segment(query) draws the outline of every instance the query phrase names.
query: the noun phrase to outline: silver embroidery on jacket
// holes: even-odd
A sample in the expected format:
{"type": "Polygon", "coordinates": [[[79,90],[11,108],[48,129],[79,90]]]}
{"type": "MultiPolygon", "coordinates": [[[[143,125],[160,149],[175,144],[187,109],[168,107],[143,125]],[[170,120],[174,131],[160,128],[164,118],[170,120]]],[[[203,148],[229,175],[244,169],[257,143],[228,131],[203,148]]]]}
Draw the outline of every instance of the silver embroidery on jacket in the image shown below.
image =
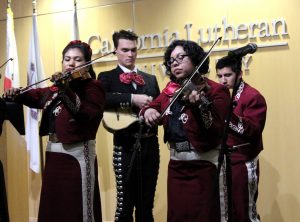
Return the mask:
{"type": "Polygon", "coordinates": [[[182,113],[180,117],[179,116],[179,121],[181,121],[184,125],[188,120],[188,115],[186,113],[182,113]]]}
{"type": "Polygon", "coordinates": [[[200,109],[201,117],[205,127],[207,129],[211,127],[213,120],[212,116],[211,111],[207,111],[207,110],[200,109]]]}
{"type": "Polygon", "coordinates": [[[53,114],[56,116],[58,116],[60,113],[62,109],[62,107],[61,106],[57,106],[53,111],[53,114]]]}
{"type": "Polygon", "coordinates": [[[64,93],[61,93],[60,96],[62,100],[67,106],[71,111],[74,115],[75,114],[79,111],[81,103],[80,98],[75,93],[75,97],[76,99],[75,104],[71,101],[69,97],[64,93]]]}
{"type": "MultiPolygon", "coordinates": [[[[230,120],[229,126],[232,130],[240,134],[243,134],[244,133],[244,129],[243,122],[241,117],[238,117],[239,120],[238,121],[237,125],[233,124],[230,120]]],[[[234,99],[235,102],[239,102],[237,101],[239,100],[242,93],[244,89],[245,83],[244,85],[244,81],[241,81],[241,82],[238,89],[234,99]]]]}

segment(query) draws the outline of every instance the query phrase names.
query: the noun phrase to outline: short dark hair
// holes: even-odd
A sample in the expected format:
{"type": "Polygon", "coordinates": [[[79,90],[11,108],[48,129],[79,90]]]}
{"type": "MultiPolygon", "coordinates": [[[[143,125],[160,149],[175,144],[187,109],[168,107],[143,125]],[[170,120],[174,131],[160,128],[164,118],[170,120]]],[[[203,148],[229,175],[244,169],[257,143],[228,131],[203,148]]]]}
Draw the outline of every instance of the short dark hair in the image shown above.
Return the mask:
{"type": "MultiPolygon", "coordinates": [[[[83,54],[85,61],[87,62],[91,61],[92,53],[92,48],[91,50],[90,45],[80,40],[74,40],[70,42],[69,42],[67,46],[63,49],[62,55],[63,59],[66,53],[69,49],[76,48],[80,50],[83,54]]],[[[89,72],[92,78],[95,79],[96,77],[96,75],[93,69],[92,65],[90,65],[89,68],[89,72]]]]}
{"type": "Polygon", "coordinates": [[[118,32],[114,32],[112,36],[113,39],[114,47],[117,48],[119,43],[119,39],[125,39],[135,41],[137,41],[138,37],[135,33],[131,31],[121,30],[118,32]]]}
{"type": "Polygon", "coordinates": [[[219,59],[217,61],[216,66],[216,70],[219,69],[221,69],[225,67],[230,67],[234,73],[238,74],[242,71],[241,66],[242,66],[241,59],[242,58],[238,58],[227,56],[226,56],[219,59]]]}
{"type": "MultiPolygon", "coordinates": [[[[188,40],[174,40],[168,47],[165,52],[164,57],[164,64],[166,67],[166,74],[171,76],[172,80],[171,67],[167,65],[168,61],[170,61],[171,54],[174,49],[178,46],[182,46],[184,50],[193,63],[193,65],[198,66],[203,59],[206,55],[206,52],[204,52],[203,48],[199,46],[196,42],[188,40]]],[[[204,74],[208,73],[209,67],[209,58],[206,59],[206,60],[200,68],[198,73],[204,74]]]]}

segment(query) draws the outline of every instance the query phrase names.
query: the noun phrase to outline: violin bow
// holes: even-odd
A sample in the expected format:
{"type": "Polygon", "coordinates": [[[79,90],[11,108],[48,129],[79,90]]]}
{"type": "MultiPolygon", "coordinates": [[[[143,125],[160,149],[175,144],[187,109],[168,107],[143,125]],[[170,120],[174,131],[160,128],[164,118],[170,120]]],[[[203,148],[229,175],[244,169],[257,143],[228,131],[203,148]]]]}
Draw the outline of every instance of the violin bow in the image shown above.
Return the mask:
{"type": "MultiPolygon", "coordinates": [[[[68,70],[65,74],[68,75],[90,65],[94,64],[98,60],[111,54],[113,54],[116,52],[112,51],[114,52],[110,52],[96,58],[88,62],[81,65],[75,67],[71,70],[68,70]]],[[[19,93],[23,93],[31,89],[31,87],[32,87],[41,83],[50,79],[51,79],[51,77],[47,77],[49,78],[46,78],[42,80],[27,86],[25,88],[21,88],[19,93]]],[[[66,77],[63,74],[63,76],[62,78],[66,77]]]]}

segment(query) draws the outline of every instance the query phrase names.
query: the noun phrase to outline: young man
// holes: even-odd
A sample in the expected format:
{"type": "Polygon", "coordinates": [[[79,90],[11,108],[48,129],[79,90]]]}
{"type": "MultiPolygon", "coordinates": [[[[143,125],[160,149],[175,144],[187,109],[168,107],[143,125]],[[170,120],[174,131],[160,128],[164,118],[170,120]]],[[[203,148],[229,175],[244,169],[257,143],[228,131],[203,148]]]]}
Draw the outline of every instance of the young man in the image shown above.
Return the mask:
{"type": "MultiPolygon", "coordinates": [[[[129,126],[114,133],[114,150],[113,161],[116,179],[117,193],[117,207],[115,215],[115,221],[133,221],[132,215],[135,206],[136,221],[150,222],[154,220],[152,212],[157,179],[159,166],[159,148],[157,134],[157,128],[148,129],[146,126],[140,136],[139,133],[140,125],[137,121],[129,126]],[[139,152],[135,146],[138,137],[141,137],[139,141],[142,146],[139,152]]],[[[135,64],[137,53],[137,35],[129,31],[121,30],[113,34],[113,40],[118,61],[118,65],[115,69],[98,74],[98,79],[100,79],[106,92],[106,109],[109,110],[113,109],[122,114],[122,111],[127,111],[137,115],[140,109],[146,105],[159,95],[159,87],[155,76],[139,71],[135,64]]]]}
{"type": "Polygon", "coordinates": [[[239,149],[231,154],[232,168],[232,190],[233,210],[232,215],[234,221],[239,221],[248,222],[253,221],[257,222],[260,220],[256,208],[256,202],[258,193],[259,167],[258,156],[263,148],[262,137],[262,133],[265,125],[267,106],[264,97],[255,89],[246,83],[242,78],[243,74],[241,67],[241,58],[227,57],[220,58],[216,65],[216,71],[219,82],[231,90],[236,86],[237,92],[234,98],[235,108],[234,106],[232,117],[229,123],[229,133],[227,143],[229,149],[235,146],[241,145],[239,149]]]}

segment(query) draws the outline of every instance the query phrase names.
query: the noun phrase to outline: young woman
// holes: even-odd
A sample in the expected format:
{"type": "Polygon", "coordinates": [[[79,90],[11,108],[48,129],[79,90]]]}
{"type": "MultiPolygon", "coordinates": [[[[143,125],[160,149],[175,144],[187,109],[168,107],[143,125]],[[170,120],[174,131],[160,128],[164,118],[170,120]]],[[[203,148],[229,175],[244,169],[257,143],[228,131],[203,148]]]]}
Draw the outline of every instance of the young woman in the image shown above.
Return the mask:
{"type": "Polygon", "coordinates": [[[92,51],[89,45],[79,40],[76,40],[69,43],[64,49],[62,53],[62,72],[55,73],[50,79],[55,83],[51,87],[32,89],[23,93],[22,90],[13,88],[6,91],[4,96],[8,98],[14,98],[14,100],[32,108],[42,109],[43,113],[40,128],[40,136],[49,135],[49,141],[47,145],[45,167],[40,202],[39,215],[38,219],[42,222],[65,221],[79,222],[86,221],[90,222],[101,221],[101,209],[100,196],[98,184],[97,162],[95,148],[95,139],[97,130],[103,115],[105,97],[100,81],[95,80],[95,74],[91,66],[85,67],[74,73],[74,68],[91,61],[92,51]]]}
{"type": "Polygon", "coordinates": [[[198,221],[205,222],[220,222],[219,192],[217,188],[217,162],[222,135],[226,114],[230,101],[228,88],[201,76],[209,71],[209,62],[207,59],[199,69],[199,73],[192,79],[192,83],[184,92],[173,104],[166,112],[164,116],[160,115],[168,106],[177,89],[186,81],[206,55],[202,48],[195,42],[183,40],[175,40],[167,49],[164,56],[164,63],[171,80],[159,96],[142,110],[140,114],[144,117],[146,124],[150,125],[163,124],[165,132],[164,139],[169,143],[170,149],[170,159],[168,169],[168,222],[175,222],[179,221],[192,222],[198,221]]]}

